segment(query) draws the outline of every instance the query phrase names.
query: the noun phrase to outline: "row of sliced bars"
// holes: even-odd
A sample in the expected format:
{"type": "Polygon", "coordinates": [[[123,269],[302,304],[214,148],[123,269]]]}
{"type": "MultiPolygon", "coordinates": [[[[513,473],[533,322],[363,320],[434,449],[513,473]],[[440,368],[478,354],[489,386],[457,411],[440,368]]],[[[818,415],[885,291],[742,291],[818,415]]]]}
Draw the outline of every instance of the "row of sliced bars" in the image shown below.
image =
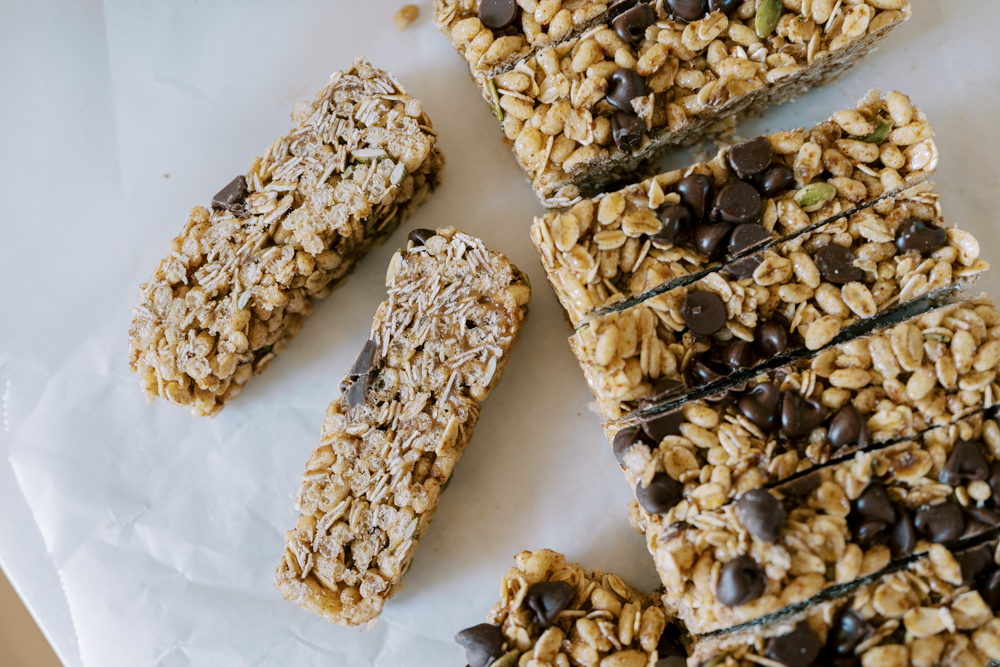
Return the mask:
{"type": "Polygon", "coordinates": [[[610,7],[604,3],[552,0],[435,0],[435,22],[465,59],[542,203],[553,208],[568,206],[611,181],[631,175],[637,166],[666,148],[692,143],[708,132],[798,95],[839,75],[910,16],[910,4],[904,0],[862,0],[858,2],[751,0],[723,2],[712,12],[704,2],[618,2],[610,7]],[[687,12],[681,5],[704,8],[687,12]]]}

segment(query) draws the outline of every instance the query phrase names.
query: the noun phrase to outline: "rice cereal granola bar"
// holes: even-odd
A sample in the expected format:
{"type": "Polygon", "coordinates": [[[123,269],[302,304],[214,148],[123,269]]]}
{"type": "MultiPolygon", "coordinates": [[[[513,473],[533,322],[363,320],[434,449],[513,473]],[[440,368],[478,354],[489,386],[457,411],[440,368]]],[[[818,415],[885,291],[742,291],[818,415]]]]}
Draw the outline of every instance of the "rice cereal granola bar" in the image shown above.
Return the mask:
{"type": "Polygon", "coordinates": [[[141,298],[129,330],[129,363],[138,375],[148,403],[159,396],[200,416],[213,416],[280,353],[314,308],[314,302],[340,285],[364,254],[381,243],[429,197],[438,182],[443,162],[430,121],[420,102],[407,94],[393,76],[358,57],[348,70],[336,72],[312,102],[300,102],[291,115],[296,127],[273,144],[212,199],[212,210],[194,207],[181,234],[173,240],[150,280],[140,286],[141,298]]]}
{"type": "Polygon", "coordinates": [[[487,250],[481,241],[451,228],[411,232],[407,250],[394,254],[386,279],[389,296],[378,308],[367,343],[341,386],[343,394],[329,405],[323,427],[321,444],[308,461],[295,502],[301,516],[286,537],[285,555],[276,571],[275,584],[285,598],[340,625],[374,623],[386,601],[401,588],[401,578],[437,508],[441,490],[470,439],[483,401],[497,383],[521,328],[531,295],[527,278],[500,253],[487,250]]]}

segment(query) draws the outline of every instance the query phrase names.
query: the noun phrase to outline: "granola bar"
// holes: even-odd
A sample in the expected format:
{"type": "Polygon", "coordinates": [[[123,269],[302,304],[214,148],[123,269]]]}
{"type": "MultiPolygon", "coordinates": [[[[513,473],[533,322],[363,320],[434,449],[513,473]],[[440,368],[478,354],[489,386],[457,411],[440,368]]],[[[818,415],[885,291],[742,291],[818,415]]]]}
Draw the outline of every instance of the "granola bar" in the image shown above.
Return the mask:
{"type": "Polygon", "coordinates": [[[622,175],[666,147],[689,144],[724,121],[747,117],[835,78],[910,16],[910,4],[904,0],[860,0],[853,3],[733,0],[716,12],[701,8],[690,14],[671,2],[619,3],[608,14],[606,3],[543,0],[435,0],[435,23],[464,55],[485,99],[492,107],[541,201],[548,206],[568,206],[580,195],[622,175]]]}
{"type": "Polygon", "coordinates": [[[499,378],[522,326],[531,294],[527,278],[500,253],[487,250],[481,241],[451,228],[413,231],[407,250],[395,253],[386,278],[389,296],[378,308],[367,343],[342,384],[342,395],[330,404],[323,426],[321,444],[309,459],[295,503],[301,515],[287,536],[285,554],[276,571],[275,584],[285,598],[338,624],[353,625],[375,622],[385,602],[400,589],[402,577],[437,508],[441,491],[470,440],[482,403],[499,378]]]}
{"type": "MultiPolygon", "coordinates": [[[[661,174],[620,190],[579,202],[567,211],[549,213],[534,220],[532,238],[554,290],[574,326],[608,309],[620,309],[678,285],[692,282],[736,255],[789,239],[893,196],[929,178],[937,164],[937,151],[927,119],[902,93],[871,91],[854,109],[842,110],[814,128],[779,132],[721,149],[712,161],[661,174]],[[920,132],[889,130],[897,121],[920,123],[920,132]]],[[[731,265],[742,276],[757,267],[753,261],[731,265]]]]}
{"type": "Polygon", "coordinates": [[[1000,463],[993,463],[1000,452],[1000,429],[991,418],[968,440],[960,439],[953,430],[939,429],[926,442],[911,440],[870,452],[860,452],[851,460],[821,468],[769,490],[759,489],[746,492],[734,503],[706,511],[683,499],[668,509],[662,480],[655,480],[647,487],[638,487],[630,515],[636,529],[644,533],[666,590],[663,603],[677,613],[693,634],[713,632],[782,611],[786,607],[808,601],[825,589],[877,573],[936,543],[958,546],[1000,526],[997,501],[1000,497],[1000,463]]]}
{"type": "Polygon", "coordinates": [[[865,333],[929,307],[935,298],[971,284],[989,265],[979,258],[980,245],[970,233],[954,227],[946,227],[932,185],[924,183],[906,196],[882,202],[798,236],[743,261],[759,262],[751,275],[742,278],[713,272],[696,282],[647,299],[623,311],[607,313],[586,323],[569,340],[605,419],[618,419],[636,410],[675,400],[692,388],[714,387],[732,373],[752,374],[762,367],[774,367],[795,356],[808,356],[836,341],[865,333]]]}
{"type": "Polygon", "coordinates": [[[300,102],[291,115],[296,127],[275,142],[212,199],[212,210],[194,207],[181,234],[174,239],[149,281],[140,286],[141,298],[129,330],[129,361],[149,402],[158,397],[188,408],[197,416],[214,415],[281,352],[314,308],[314,302],[339,286],[363,256],[379,244],[430,195],[437,183],[443,162],[431,123],[419,100],[407,95],[395,78],[358,57],[348,70],[336,72],[312,102],[300,102]]]}
{"type": "Polygon", "coordinates": [[[568,667],[572,664],[607,667],[648,667],[669,656],[682,656],[686,653],[665,633],[666,619],[657,593],[645,594],[626,583],[617,575],[596,570],[587,570],[554,551],[543,549],[532,552],[524,551],[515,556],[516,563],[501,580],[501,599],[488,613],[486,623],[461,630],[455,640],[466,649],[469,667],[511,667],[518,665],[568,667]]]}
{"type": "Polygon", "coordinates": [[[1000,658],[1000,571],[997,565],[996,540],[973,548],[952,553],[940,545],[932,546],[929,553],[904,569],[886,575],[843,596],[816,605],[792,617],[722,637],[695,642],[687,663],[693,667],[709,663],[715,667],[755,667],[759,665],[801,667],[813,664],[835,667],[929,667],[937,665],[959,665],[963,667],[983,667],[1000,658]]]}
{"type": "Polygon", "coordinates": [[[648,485],[657,474],[665,474],[680,485],[687,499],[701,509],[716,509],[749,490],[772,486],[806,470],[851,458],[856,451],[880,447],[905,438],[922,437],[927,443],[942,437],[970,440],[982,425],[983,411],[996,408],[1000,394],[997,375],[1000,370],[1000,313],[984,294],[957,305],[942,308],[891,328],[829,348],[811,360],[767,372],[717,398],[686,402],[682,407],[632,423],[606,422],[603,428],[630,483],[648,485]]]}

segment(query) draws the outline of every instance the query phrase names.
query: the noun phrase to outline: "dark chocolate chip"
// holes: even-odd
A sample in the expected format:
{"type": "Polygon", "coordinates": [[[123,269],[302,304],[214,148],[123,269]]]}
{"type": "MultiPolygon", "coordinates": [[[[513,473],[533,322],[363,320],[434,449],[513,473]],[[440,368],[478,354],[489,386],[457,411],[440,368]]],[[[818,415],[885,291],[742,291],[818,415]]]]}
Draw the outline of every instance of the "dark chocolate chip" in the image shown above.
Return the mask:
{"type": "Polygon", "coordinates": [[[788,333],[787,328],[773,320],[765,322],[757,327],[754,336],[754,348],[758,355],[763,358],[772,358],[782,353],[788,349],[788,333]]]}
{"type": "Polygon", "coordinates": [[[616,146],[621,151],[630,152],[639,146],[646,131],[646,123],[637,114],[624,111],[618,111],[611,116],[612,136],[616,146]]]}
{"type": "Polygon", "coordinates": [[[829,423],[827,439],[831,446],[831,450],[835,452],[843,447],[856,444],[866,446],[871,442],[870,430],[866,421],[857,409],[852,404],[848,403],[839,409],[829,423]]]}
{"type": "Polygon", "coordinates": [[[813,471],[778,486],[784,495],[799,498],[808,496],[820,486],[822,482],[822,478],[818,469],[813,471]]]}
{"type": "Polygon", "coordinates": [[[990,475],[987,481],[992,491],[992,500],[995,505],[1000,506],[1000,460],[996,460],[991,464],[990,471],[990,475]]]}
{"type": "Polygon", "coordinates": [[[662,206],[658,209],[657,215],[662,224],[660,231],[654,236],[652,240],[662,240],[674,244],[681,242],[689,237],[692,229],[692,216],[690,211],[685,205],[677,204],[662,206]]]}
{"type": "Polygon", "coordinates": [[[213,209],[220,210],[226,210],[232,212],[240,217],[247,217],[250,215],[245,210],[245,201],[249,194],[245,176],[241,175],[235,178],[213,197],[211,205],[213,209]]]}
{"type": "Polygon", "coordinates": [[[742,0],[708,0],[708,11],[713,12],[720,11],[728,15],[732,14],[740,4],[742,0]]]}
{"type": "Polygon", "coordinates": [[[515,0],[481,0],[478,15],[480,20],[484,26],[492,30],[503,30],[513,25],[517,18],[518,14],[518,6],[515,0]]]}
{"type": "Polygon", "coordinates": [[[782,636],[769,639],[765,646],[764,655],[768,658],[784,664],[788,667],[808,667],[814,663],[819,654],[821,646],[820,639],[812,629],[805,623],[799,623],[791,633],[782,636]]]}
{"type": "Polygon", "coordinates": [[[774,197],[779,194],[792,189],[796,184],[794,172],[790,167],[779,163],[771,166],[763,172],[753,177],[753,182],[762,197],[774,197]]]}
{"type": "Polygon", "coordinates": [[[778,542],[785,517],[784,508],[776,498],[764,489],[753,489],[743,494],[737,501],[735,508],[737,518],[750,534],[765,542],[774,543],[778,542]]]}
{"type": "Polygon", "coordinates": [[[865,519],[854,523],[852,529],[853,535],[853,539],[864,551],[876,545],[881,545],[886,543],[888,538],[886,534],[886,530],[889,524],[883,520],[871,519],[865,519]]]}
{"type": "Polygon", "coordinates": [[[694,359],[689,365],[687,371],[694,386],[701,387],[726,377],[700,359],[694,359]]]}
{"type": "Polygon", "coordinates": [[[372,339],[368,339],[365,343],[361,352],[352,366],[348,373],[348,377],[352,380],[356,380],[361,377],[371,375],[380,369],[382,361],[381,348],[376,341],[372,339]]]}
{"type": "Polygon", "coordinates": [[[619,0],[613,4],[607,9],[606,21],[610,22],[623,13],[639,4],[639,0],[619,0]]]}
{"type": "Polygon", "coordinates": [[[614,438],[612,443],[614,455],[621,465],[625,465],[623,458],[626,453],[635,445],[641,443],[655,447],[658,443],[651,440],[639,426],[629,426],[618,431],[614,438]]]}
{"type": "Polygon", "coordinates": [[[835,618],[827,639],[827,645],[836,655],[850,655],[858,645],[872,634],[875,628],[849,606],[841,609],[835,618]]]}
{"type": "Polygon", "coordinates": [[[853,511],[866,518],[882,520],[889,524],[895,523],[897,519],[896,511],[883,485],[878,482],[872,482],[868,486],[854,502],[853,511]]]}
{"type": "Polygon", "coordinates": [[[781,417],[782,430],[788,438],[796,438],[805,436],[822,423],[827,415],[827,408],[820,402],[816,400],[803,398],[798,392],[789,391],[784,394],[782,402],[781,417]]]}
{"type": "Polygon", "coordinates": [[[663,471],[655,474],[647,487],[639,483],[636,488],[636,498],[640,506],[651,514],[665,514],[682,499],[682,486],[663,471]]]}
{"type": "Polygon", "coordinates": [[[727,163],[740,179],[746,179],[763,172],[770,166],[773,158],[773,153],[770,143],[766,137],[762,136],[731,146],[727,154],[727,163]]]}
{"type": "Polygon", "coordinates": [[[814,258],[815,262],[823,279],[830,283],[839,284],[861,281],[864,276],[864,272],[853,264],[858,259],[850,249],[835,243],[831,243],[819,249],[814,258]]]}
{"type": "Polygon", "coordinates": [[[1000,513],[991,509],[983,507],[977,507],[971,504],[964,509],[967,518],[978,523],[983,525],[988,530],[1000,525],[1000,513]]]}
{"type": "Polygon", "coordinates": [[[731,224],[724,222],[697,225],[695,229],[695,245],[698,251],[704,255],[711,261],[715,261],[721,259],[725,253],[729,236],[733,228],[731,224]]]}
{"type": "Polygon", "coordinates": [[[752,346],[745,341],[737,339],[727,344],[721,353],[719,360],[722,364],[729,368],[731,372],[752,367],[754,363],[754,358],[752,346]]]}
{"type": "Polygon", "coordinates": [[[707,0],[666,0],[672,13],[678,18],[684,21],[689,22],[697,21],[705,16],[708,12],[707,0]]]}
{"type": "Polygon", "coordinates": [[[893,558],[908,556],[914,552],[918,537],[910,513],[905,509],[897,506],[896,511],[899,516],[895,524],[888,533],[888,545],[893,558]]]}
{"type": "Polygon", "coordinates": [[[979,590],[986,604],[995,612],[1000,611],[1000,569],[989,574],[979,590]]]}
{"type": "Polygon", "coordinates": [[[455,641],[465,648],[468,667],[485,667],[503,655],[502,647],[504,642],[503,632],[496,625],[484,623],[463,630],[456,634],[455,641]]]}
{"type": "Polygon", "coordinates": [[[365,399],[365,395],[369,389],[371,378],[367,375],[363,375],[348,386],[346,393],[346,399],[348,404],[348,408],[352,409],[363,403],[365,399]]]}
{"type": "Polygon", "coordinates": [[[995,567],[992,550],[988,545],[984,544],[976,547],[955,553],[955,558],[958,562],[961,569],[963,585],[969,585],[982,574],[995,567]]]}
{"type": "Polygon", "coordinates": [[[560,612],[567,608],[572,601],[575,593],[573,585],[565,581],[548,581],[535,583],[529,587],[526,596],[527,605],[535,612],[537,624],[543,628],[550,627],[560,612]]]}
{"type": "Polygon", "coordinates": [[[610,104],[623,111],[634,113],[634,109],[631,102],[634,98],[646,95],[645,85],[641,76],[634,70],[627,68],[619,68],[609,77],[606,98],[610,104]]]}
{"type": "Polygon", "coordinates": [[[961,509],[957,504],[950,502],[946,502],[922,509],[917,512],[914,519],[914,525],[919,532],[935,543],[948,543],[960,537],[965,529],[965,521],[961,509]]]}
{"type": "Polygon", "coordinates": [[[642,4],[625,11],[615,18],[612,22],[613,27],[618,36],[627,43],[635,44],[641,41],[645,35],[646,28],[656,23],[656,15],[650,4],[642,4]]]}
{"type": "Polygon", "coordinates": [[[675,188],[682,201],[691,211],[695,221],[700,222],[706,220],[715,197],[716,190],[714,184],[710,178],[701,174],[692,174],[679,181],[675,188]]]}
{"type": "Polygon", "coordinates": [[[926,224],[921,220],[910,219],[900,225],[897,231],[895,239],[897,247],[902,254],[913,250],[924,256],[929,255],[947,243],[947,235],[946,230],[935,226],[926,224]]]}
{"type": "MultiPolygon", "coordinates": [[[[744,223],[736,227],[731,234],[728,246],[728,254],[735,255],[763,245],[772,240],[772,234],[759,224],[753,223],[744,223]]],[[[750,277],[763,260],[763,252],[727,264],[726,268],[727,272],[737,278],[745,278],[750,277]]]]}
{"type": "Polygon", "coordinates": [[[431,238],[436,235],[436,231],[432,229],[427,229],[419,228],[411,231],[406,239],[413,242],[414,246],[423,246],[431,238]]]}
{"type": "Polygon", "coordinates": [[[719,602],[729,607],[734,607],[746,604],[760,597],[766,587],[766,575],[757,563],[750,557],[746,555],[741,555],[733,558],[722,565],[716,589],[716,596],[719,602]]]}
{"type": "Polygon", "coordinates": [[[780,425],[779,412],[779,404],[780,394],[775,384],[765,382],[757,385],[747,392],[739,399],[738,408],[742,414],[765,433],[773,431],[780,425]]]}
{"type": "Polygon", "coordinates": [[[677,436],[681,435],[680,426],[685,421],[682,410],[680,409],[660,415],[642,421],[641,426],[646,435],[657,445],[667,436],[677,436]]]}
{"type": "Polygon", "coordinates": [[[954,447],[945,464],[938,476],[940,482],[954,487],[962,485],[968,481],[986,481],[990,475],[990,468],[979,446],[975,443],[963,440],[959,440],[954,447]]]}
{"type": "Polygon", "coordinates": [[[725,325],[727,318],[727,309],[721,297],[713,292],[705,291],[696,291],[688,293],[683,302],[680,311],[681,316],[688,328],[698,335],[709,336],[716,333],[725,325]]]}
{"type": "Polygon", "coordinates": [[[723,187],[714,199],[711,218],[736,224],[755,222],[760,216],[762,207],[762,200],[756,189],[748,183],[736,182],[723,187]]]}

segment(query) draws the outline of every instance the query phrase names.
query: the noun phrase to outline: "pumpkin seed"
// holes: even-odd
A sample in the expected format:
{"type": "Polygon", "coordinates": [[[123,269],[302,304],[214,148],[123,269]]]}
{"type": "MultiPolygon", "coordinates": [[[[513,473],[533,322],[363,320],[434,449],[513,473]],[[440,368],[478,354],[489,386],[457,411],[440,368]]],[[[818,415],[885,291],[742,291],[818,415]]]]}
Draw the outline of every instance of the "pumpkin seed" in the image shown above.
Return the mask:
{"type": "Polygon", "coordinates": [[[808,185],[797,191],[793,197],[794,201],[806,212],[814,212],[819,210],[829,201],[836,197],[837,191],[835,187],[827,183],[817,182],[808,185]]]}
{"type": "Polygon", "coordinates": [[[499,95],[497,87],[494,79],[489,79],[487,82],[487,89],[492,100],[493,112],[499,123],[503,123],[504,112],[500,104],[499,95]]]}
{"type": "Polygon", "coordinates": [[[370,162],[374,160],[379,160],[387,158],[388,156],[385,150],[380,148],[366,148],[364,149],[358,149],[351,152],[352,157],[359,162],[366,163],[370,162]]]}
{"type": "Polygon", "coordinates": [[[858,140],[879,145],[885,142],[894,125],[891,121],[879,118],[877,119],[878,125],[876,129],[871,133],[863,137],[851,136],[852,139],[858,140]]]}
{"type": "Polygon", "coordinates": [[[757,34],[760,39],[765,39],[775,30],[779,22],[781,15],[781,9],[782,5],[781,0],[762,0],[755,17],[755,27],[757,34]]]}
{"type": "Polygon", "coordinates": [[[390,181],[391,185],[397,185],[403,181],[408,175],[408,171],[405,165],[401,162],[396,164],[390,176],[390,181]]]}
{"type": "Polygon", "coordinates": [[[519,651],[515,649],[508,652],[490,664],[489,667],[513,667],[518,664],[519,651]]]}

